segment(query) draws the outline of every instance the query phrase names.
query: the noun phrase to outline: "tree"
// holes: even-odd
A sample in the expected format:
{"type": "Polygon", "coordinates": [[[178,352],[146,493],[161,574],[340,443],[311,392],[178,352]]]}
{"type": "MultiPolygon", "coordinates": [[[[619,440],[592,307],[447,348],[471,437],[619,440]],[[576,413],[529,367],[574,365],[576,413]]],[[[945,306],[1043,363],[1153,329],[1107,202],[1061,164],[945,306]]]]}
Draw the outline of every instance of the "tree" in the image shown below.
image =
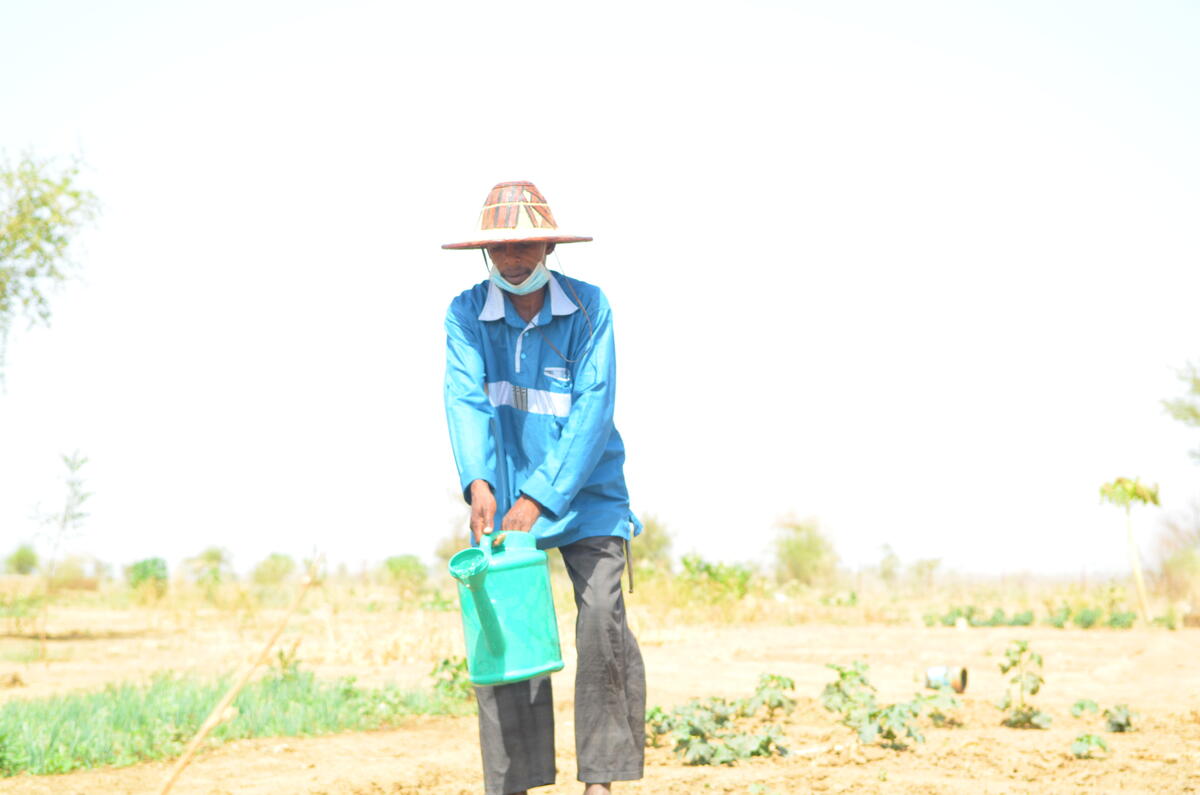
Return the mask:
{"type": "Polygon", "coordinates": [[[6,560],[6,569],[10,572],[22,575],[29,575],[38,567],[38,557],[34,548],[30,543],[20,544],[6,560]]]}
{"type": "Polygon", "coordinates": [[[1166,516],[1158,538],[1158,584],[1170,599],[1186,599],[1194,604],[1200,604],[1200,499],[1191,503],[1189,512],[1166,516]]]}
{"type": "Polygon", "coordinates": [[[643,530],[631,544],[631,553],[635,564],[670,572],[671,568],[671,558],[672,536],[663,522],[653,515],[646,515],[643,530]]]}
{"type": "Polygon", "coordinates": [[[1139,483],[1138,478],[1130,479],[1121,477],[1101,486],[1100,491],[1103,500],[1124,508],[1126,515],[1127,533],[1132,569],[1143,619],[1147,624],[1150,620],[1148,602],[1142,575],[1140,559],[1132,528],[1131,511],[1133,503],[1160,505],[1157,486],[1150,486],[1139,483]]]}
{"type": "Polygon", "coordinates": [[[833,573],[837,563],[837,558],[830,543],[820,531],[815,519],[802,520],[787,519],[779,523],[779,532],[775,541],[776,563],[776,575],[781,582],[796,581],[806,585],[811,585],[829,578],[833,573]]]}
{"type": "Polygon", "coordinates": [[[257,564],[252,573],[251,578],[256,584],[264,586],[277,586],[283,583],[296,569],[296,563],[290,556],[280,553],[273,553],[257,564]]]}
{"type": "Polygon", "coordinates": [[[384,563],[384,568],[391,583],[405,596],[413,596],[424,586],[428,578],[428,570],[417,556],[410,554],[388,557],[384,563]]]}
{"type": "Polygon", "coordinates": [[[882,546],[882,558],[879,565],[879,572],[880,578],[889,588],[894,587],[897,582],[901,563],[900,559],[888,543],[882,546]]]}
{"type": "Polygon", "coordinates": [[[204,589],[206,597],[211,601],[215,598],[216,592],[221,583],[232,577],[232,570],[231,557],[227,551],[219,547],[212,546],[207,548],[195,557],[187,560],[186,564],[191,571],[197,583],[204,589]]]}
{"type": "Polygon", "coordinates": [[[74,264],[68,254],[74,235],[98,213],[98,201],[94,194],[76,185],[80,167],[77,161],[63,168],[56,168],[52,161],[38,159],[26,153],[13,164],[0,156],[0,380],[3,375],[4,354],[8,331],[16,318],[23,317],[32,325],[38,322],[48,325],[51,317],[48,293],[67,279],[74,264]]]}
{"type": "Polygon", "coordinates": [[[77,451],[70,455],[63,454],[62,459],[67,469],[66,484],[66,493],[62,510],[57,513],[45,515],[41,518],[50,538],[51,550],[45,570],[45,582],[46,596],[42,607],[39,658],[46,660],[46,628],[55,579],[57,558],[60,547],[64,542],[78,533],[81,524],[88,514],[83,512],[83,505],[92,495],[84,490],[84,483],[81,471],[88,460],[77,451]]]}
{"type": "MultiPolygon", "coordinates": [[[[1187,386],[1187,394],[1181,398],[1163,401],[1164,407],[1173,418],[1187,425],[1194,427],[1200,427],[1200,364],[1190,362],[1179,374],[1181,379],[1187,386]]],[[[1190,451],[1195,460],[1200,461],[1200,448],[1190,451]]]]}
{"type": "Polygon", "coordinates": [[[126,569],[126,577],[131,588],[136,591],[151,595],[156,599],[161,597],[166,592],[168,584],[168,569],[165,559],[158,557],[137,561],[126,569]]]}
{"type": "Polygon", "coordinates": [[[42,516],[42,522],[46,527],[51,543],[51,552],[46,569],[48,591],[53,580],[57,554],[62,544],[67,540],[77,534],[83,521],[89,515],[82,510],[84,504],[93,494],[84,490],[84,483],[81,471],[88,460],[77,451],[70,455],[63,454],[61,458],[67,469],[67,474],[65,479],[66,491],[63,507],[60,512],[42,516]]]}

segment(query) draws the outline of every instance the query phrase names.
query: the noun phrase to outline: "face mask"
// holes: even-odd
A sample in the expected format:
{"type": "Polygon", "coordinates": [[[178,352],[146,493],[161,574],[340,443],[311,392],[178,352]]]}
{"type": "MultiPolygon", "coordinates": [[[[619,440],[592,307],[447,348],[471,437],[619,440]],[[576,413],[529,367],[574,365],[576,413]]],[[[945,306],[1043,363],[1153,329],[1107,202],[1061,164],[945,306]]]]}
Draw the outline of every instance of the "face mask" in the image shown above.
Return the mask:
{"type": "Polygon", "coordinates": [[[543,259],[527,278],[517,286],[508,282],[493,265],[490,269],[490,278],[497,286],[509,293],[517,295],[525,295],[542,288],[549,281],[549,272],[543,259]]]}

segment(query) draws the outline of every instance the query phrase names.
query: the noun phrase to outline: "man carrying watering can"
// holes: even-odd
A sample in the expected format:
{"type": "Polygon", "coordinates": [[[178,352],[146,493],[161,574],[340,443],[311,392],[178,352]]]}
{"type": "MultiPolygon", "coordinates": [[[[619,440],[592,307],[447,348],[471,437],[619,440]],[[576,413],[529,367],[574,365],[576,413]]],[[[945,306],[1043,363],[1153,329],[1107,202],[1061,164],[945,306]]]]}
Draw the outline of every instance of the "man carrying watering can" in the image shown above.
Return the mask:
{"type": "MultiPolygon", "coordinates": [[[[466,241],[443,245],[447,249],[482,249],[491,277],[454,298],[446,316],[447,350],[445,401],[450,435],[464,496],[471,507],[470,527],[476,543],[511,532],[532,532],[542,549],[558,547],[573,584],[577,609],[576,640],[575,725],[578,774],[586,795],[608,795],[612,781],[641,779],[644,753],[645,675],[639,647],[627,624],[620,584],[630,537],[642,529],[631,512],[623,472],[624,446],[613,423],[615,358],[611,311],[599,288],[548,270],[544,261],[558,244],[592,240],[560,231],[544,198],[531,182],[505,182],[490,191],[476,229],[466,241]]],[[[550,676],[476,689],[486,794],[508,795],[555,782],[554,734],[550,676]]]]}

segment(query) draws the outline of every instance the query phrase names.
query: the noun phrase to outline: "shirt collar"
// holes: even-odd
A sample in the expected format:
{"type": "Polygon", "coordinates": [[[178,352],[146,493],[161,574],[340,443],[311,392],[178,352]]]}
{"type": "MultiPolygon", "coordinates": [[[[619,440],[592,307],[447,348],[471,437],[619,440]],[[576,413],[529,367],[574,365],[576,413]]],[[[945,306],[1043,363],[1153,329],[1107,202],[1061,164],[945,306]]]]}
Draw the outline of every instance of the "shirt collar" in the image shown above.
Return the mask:
{"type": "MultiPolygon", "coordinates": [[[[579,307],[566,295],[552,271],[548,281],[550,311],[553,316],[564,316],[574,313],[579,307]]],[[[484,305],[478,317],[479,321],[492,321],[505,319],[505,304],[502,290],[493,282],[489,281],[488,292],[484,305]]]]}

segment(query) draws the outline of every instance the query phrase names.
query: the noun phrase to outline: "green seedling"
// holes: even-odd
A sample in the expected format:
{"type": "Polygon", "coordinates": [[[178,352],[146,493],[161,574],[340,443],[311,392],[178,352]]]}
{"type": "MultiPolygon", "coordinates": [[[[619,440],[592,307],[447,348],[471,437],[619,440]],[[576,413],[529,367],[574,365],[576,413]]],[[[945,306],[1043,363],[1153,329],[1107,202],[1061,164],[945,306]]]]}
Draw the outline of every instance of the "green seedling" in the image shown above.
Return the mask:
{"type": "Polygon", "coordinates": [[[945,710],[956,709],[961,706],[951,687],[943,686],[938,688],[935,694],[924,696],[926,706],[930,707],[929,719],[936,728],[957,728],[963,726],[963,722],[954,716],[947,715],[945,710]]]}
{"type": "Polygon", "coordinates": [[[1131,712],[1128,706],[1124,704],[1120,704],[1111,708],[1104,710],[1103,715],[1106,720],[1106,731],[1120,733],[1133,731],[1132,721],[1138,714],[1131,712]]]}
{"type": "Polygon", "coordinates": [[[771,674],[763,674],[760,678],[755,694],[749,699],[745,701],[743,706],[744,714],[748,716],[753,715],[762,707],[767,707],[767,718],[773,717],[776,710],[789,714],[793,711],[796,705],[795,700],[789,697],[786,692],[795,690],[795,681],[789,678],[771,674]]]}
{"type": "Polygon", "coordinates": [[[1085,759],[1097,758],[1102,755],[1106,755],[1109,751],[1106,741],[1099,735],[1086,733],[1077,736],[1070,748],[1071,752],[1076,758],[1085,759]]]}
{"type": "Polygon", "coordinates": [[[1118,478],[1100,487],[1100,493],[1103,500],[1123,508],[1126,515],[1127,537],[1133,575],[1138,594],[1140,608],[1143,620],[1148,623],[1151,618],[1141,568],[1140,557],[1132,530],[1131,510],[1134,503],[1160,505],[1158,487],[1139,483],[1138,479],[1118,478]]]}
{"type": "Polygon", "coordinates": [[[1043,666],[1042,656],[1030,650],[1028,641],[1019,640],[1013,642],[1005,652],[1005,659],[999,665],[1002,674],[1014,672],[1004,696],[996,706],[1008,714],[1001,723],[1011,728],[1031,728],[1044,729],[1050,727],[1051,717],[1028,703],[1027,699],[1039,692],[1044,680],[1039,672],[1043,666]]]}
{"type": "Polygon", "coordinates": [[[1082,717],[1085,712],[1095,714],[1099,712],[1099,708],[1096,702],[1089,699],[1082,699],[1075,702],[1070,709],[1071,715],[1076,718],[1082,717]]]}

